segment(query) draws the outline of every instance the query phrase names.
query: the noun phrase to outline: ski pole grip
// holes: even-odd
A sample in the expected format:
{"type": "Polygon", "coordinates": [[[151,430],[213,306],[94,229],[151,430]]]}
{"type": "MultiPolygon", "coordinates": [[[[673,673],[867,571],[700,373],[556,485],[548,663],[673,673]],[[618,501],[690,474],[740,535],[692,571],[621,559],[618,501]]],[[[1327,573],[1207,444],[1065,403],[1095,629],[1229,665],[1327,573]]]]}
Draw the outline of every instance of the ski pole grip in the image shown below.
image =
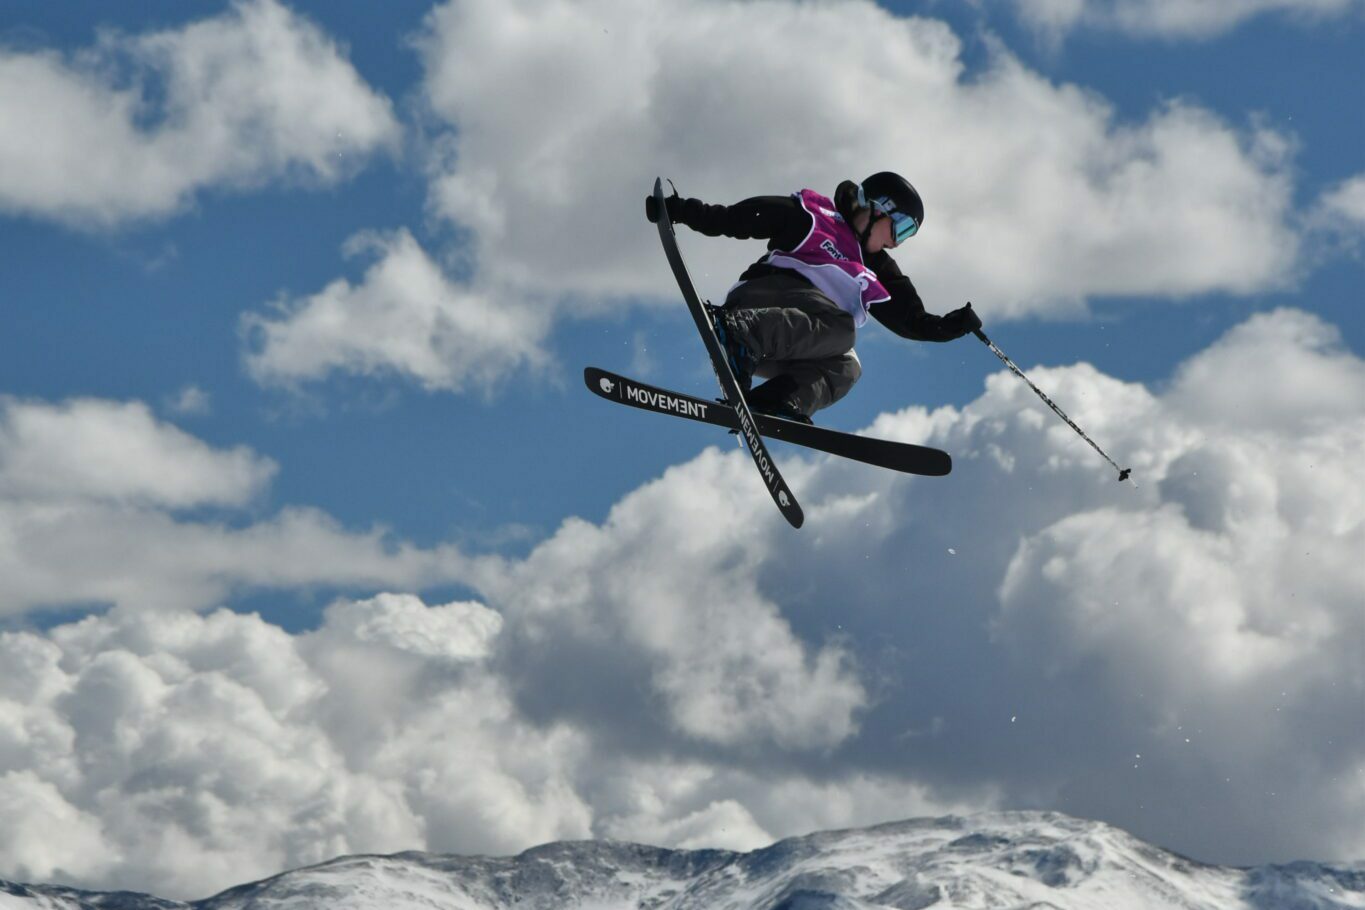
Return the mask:
{"type": "MultiPolygon", "coordinates": [[[[984,343],[990,346],[990,342],[988,338],[981,329],[973,329],[972,332],[976,337],[984,343]]],[[[965,306],[965,309],[969,310],[973,309],[971,301],[968,301],[965,306]]]]}

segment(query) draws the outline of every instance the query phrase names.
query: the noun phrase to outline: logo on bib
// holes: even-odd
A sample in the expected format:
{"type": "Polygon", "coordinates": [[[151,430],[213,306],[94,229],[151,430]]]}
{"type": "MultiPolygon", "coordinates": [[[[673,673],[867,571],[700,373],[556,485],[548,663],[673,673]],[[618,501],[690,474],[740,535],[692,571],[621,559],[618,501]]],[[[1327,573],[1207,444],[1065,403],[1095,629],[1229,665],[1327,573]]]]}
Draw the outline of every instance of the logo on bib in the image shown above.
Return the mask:
{"type": "Polygon", "coordinates": [[[842,261],[848,261],[848,257],[841,253],[831,239],[824,239],[819,247],[832,257],[842,261]]]}

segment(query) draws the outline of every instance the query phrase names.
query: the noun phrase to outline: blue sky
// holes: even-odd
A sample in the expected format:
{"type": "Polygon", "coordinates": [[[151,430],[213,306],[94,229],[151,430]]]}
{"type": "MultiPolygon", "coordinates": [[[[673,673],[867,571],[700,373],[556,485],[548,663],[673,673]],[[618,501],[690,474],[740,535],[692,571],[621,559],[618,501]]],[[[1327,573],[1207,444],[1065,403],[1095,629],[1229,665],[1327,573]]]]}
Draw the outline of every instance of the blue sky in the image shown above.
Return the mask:
{"type": "MultiPolygon", "coordinates": [[[[349,849],[513,850],[556,836],[620,836],[665,843],[746,846],[816,827],[975,807],[1046,807],[1092,816],[1213,862],[1359,857],[1361,722],[1362,578],[1347,557],[1363,535],[1351,451],[1365,424],[1361,251],[1365,215],[1365,7],[1284,0],[1202,19],[1182,0],[805,5],[557,3],[26,3],[0,13],[0,318],[0,567],[0,615],[9,643],[67,678],[6,696],[81,738],[83,719],[51,700],[130,652],[167,693],[220,672],[270,708],[306,713],[337,760],[318,777],[372,782],[371,815],[344,807],[309,847],[287,840],[296,812],[240,817],[260,842],[162,856],[146,824],[110,816],[88,786],[96,760],[76,749],[68,777],[43,777],[53,755],[0,741],[0,772],[32,801],[32,831],[66,817],[90,838],[83,866],[40,835],[0,845],[0,876],[137,887],[188,895],[349,849]],[[710,203],[832,185],[889,166],[905,172],[926,196],[926,230],[896,256],[937,313],[972,299],[992,337],[1136,476],[1130,493],[973,340],[917,346],[870,325],[858,339],[864,379],[819,422],[944,446],[958,461],[950,479],[916,481],[776,450],[811,520],[791,537],[728,436],[606,405],[580,386],[588,364],[705,395],[713,383],[641,207],[657,172],[710,203]],[[390,743],[405,758],[389,766],[347,744],[392,704],[364,703],[328,667],[359,653],[376,687],[413,694],[443,678],[450,697],[500,707],[461,735],[534,741],[538,771],[489,746],[485,781],[438,812],[414,800],[441,741],[390,743]],[[313,685],[259,681],[272,647],[290,650],[313,685]],[[238,635],[244,663],[229,673],[186,643],[238,635]],[[1302,737],[1323,742],[1306,780],[1284,783],[1302,737]],[[513,790],[521,813],[469,824],[513,790]],[[609,774],[636,781],[638,803],[605,783],[609,774]],[[1184,727],[1210,731],[1191,758],[1184,727]],[[697,607],[709,598],[740,604],[727,614],[697,607]],[[175,640],[147,630],[172,615],[175,640]],[[1019,714],[1043,718],[1020,739],[1019,714]]],[[[681,234],[702,294],[718,298],[762,246],[681,234]]],[[[257,769],[234,792],[268,792],[275,772],[257,769]]],[[[220,779],[208,756],[184,773],[220,779]]],[[[219,735],[245,736],[228,711],[219,735]]]]}

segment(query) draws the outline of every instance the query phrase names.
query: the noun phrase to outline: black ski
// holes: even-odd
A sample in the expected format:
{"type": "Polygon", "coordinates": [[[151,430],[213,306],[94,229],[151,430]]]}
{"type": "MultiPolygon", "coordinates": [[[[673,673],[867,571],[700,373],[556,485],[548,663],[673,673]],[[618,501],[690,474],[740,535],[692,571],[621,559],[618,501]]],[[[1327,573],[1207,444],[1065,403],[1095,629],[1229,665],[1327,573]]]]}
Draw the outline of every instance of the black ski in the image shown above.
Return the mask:
{"type": "MultiPolygon", "coordinates": [[[[932,476],[946,476],[951,470],[951,457],[945,452],[934,448],[861,436],[755,412],[754,417],[758,429],[764,436],[880,467],[905,473],[932,476]]],[[[657,387],[594,367],[587,367],[583,374],[588,389],[608,400],[649,411],[676,416],[733,430],[739,429],[739,420],[734,409],[725,403],[701,398],[657,387]]]]}
{"type": "Polygon", "coordinates": [[[711,321],[686,269],[667,210],[661,178],[658,178],[653,192],[658,211],[657,225],[661,241],[674,274],[708,352],[723,395],[735,414],[737,427],[770,494],[784,516],[793,527],[800,528],[804,520],[803,512],[768,453],[755,421],[713,328],[711,321]]]}

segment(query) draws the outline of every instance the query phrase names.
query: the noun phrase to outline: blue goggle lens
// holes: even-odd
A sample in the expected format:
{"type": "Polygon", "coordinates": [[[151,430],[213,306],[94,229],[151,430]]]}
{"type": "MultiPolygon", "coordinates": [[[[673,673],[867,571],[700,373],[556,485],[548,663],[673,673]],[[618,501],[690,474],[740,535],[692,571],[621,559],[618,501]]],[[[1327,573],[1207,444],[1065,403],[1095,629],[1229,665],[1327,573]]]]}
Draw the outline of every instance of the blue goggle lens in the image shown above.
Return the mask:
{"type": "Polygon", "coordinates": [[[897,244],[915,235],[919,226],[913,217],[903,213],[890,213],[893,231],[897,244]]]}
{"type": "Polygon", "coordinates": [[[917,233],[919,224],[913,217],[905,213],[892,210],[887,206],[891,206],[890,200],[878,199],[872,200],[872,208],[890,218],[892,225],[892,231],[897,245],[917,233]]]}

